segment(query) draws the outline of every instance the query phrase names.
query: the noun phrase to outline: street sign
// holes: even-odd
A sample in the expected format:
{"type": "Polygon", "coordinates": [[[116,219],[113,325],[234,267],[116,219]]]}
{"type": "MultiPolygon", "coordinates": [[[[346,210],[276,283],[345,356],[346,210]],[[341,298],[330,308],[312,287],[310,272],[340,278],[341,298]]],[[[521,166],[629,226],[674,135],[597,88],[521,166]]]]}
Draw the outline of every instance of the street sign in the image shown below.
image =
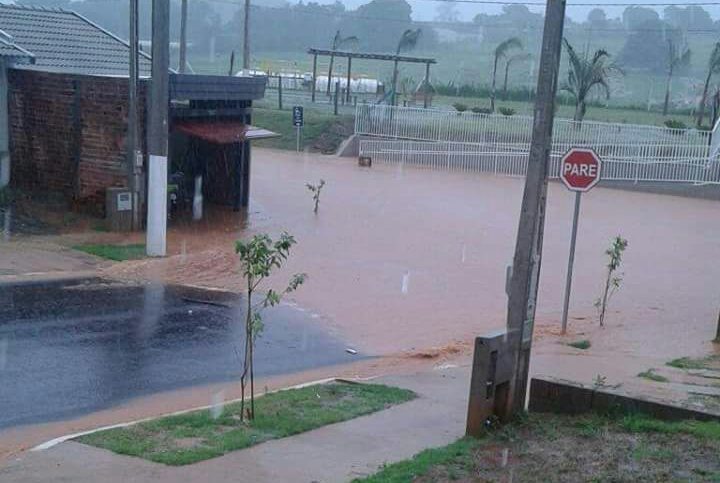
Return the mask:
{"type": "Polygon", "coordinates": [[[303,107],[301,106],[294,106],[293,109],[293,126],[298,127],[303,127],[304,123],[304,116],[303,107]]]}
{"type": "Polygon", "coordinates": [[[578,192],[586,192],[593,188],[600,180],[602,163],[600,158],[592,149],[584,148],[572,148],[562,157],[560,165],[560,178],[568,189],[578,192]]]}
{"type": "Polygon", "coordinates": [[[566,334],[570,298],[575,251],[582,193],[590,190],[600,181],[602,162],[598,155],[590,148],[572,148],[562,157],[560,165],[560,178],[568,189],[575,192],[575,203],[573,217],[568,265],[566,276],[565,294],[562,318],[562,334],[566,334]]]}

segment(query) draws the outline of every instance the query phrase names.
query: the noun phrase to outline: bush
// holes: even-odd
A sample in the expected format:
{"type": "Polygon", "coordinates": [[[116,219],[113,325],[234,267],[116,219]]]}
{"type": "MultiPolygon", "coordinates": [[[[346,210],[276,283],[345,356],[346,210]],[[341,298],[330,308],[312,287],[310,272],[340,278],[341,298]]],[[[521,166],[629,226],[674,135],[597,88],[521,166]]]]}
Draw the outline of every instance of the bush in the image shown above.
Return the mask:
{"type": "Polygon", "coordinates": [[[484,107],[472,107],[470,111],[476,114],[492,114],[492,110],[490,108],[484,107]]]}
{"type": "Polygon", "coordinates": [[[516,111],[514,109],[506,107],[501,107],[497,110],[503,115],[506,116],[512,116],[514,115],[516,111]]]}
{"type": "Polygon", "coordinates": [[[664,125],[669,128],[674,129],[680,129],[684,130],[688,128],[687,127],[686,124],[682,121],[673,119],[669,119],[665,121],[664,120],[664,125]]]}
{"type": "Polygon", "coordinates": [[[457,111],[461,113],[466,111],[468,109],[467,105],[457,102],[459,103],[454,103],[453,106],[455,109],[457,111]]]}

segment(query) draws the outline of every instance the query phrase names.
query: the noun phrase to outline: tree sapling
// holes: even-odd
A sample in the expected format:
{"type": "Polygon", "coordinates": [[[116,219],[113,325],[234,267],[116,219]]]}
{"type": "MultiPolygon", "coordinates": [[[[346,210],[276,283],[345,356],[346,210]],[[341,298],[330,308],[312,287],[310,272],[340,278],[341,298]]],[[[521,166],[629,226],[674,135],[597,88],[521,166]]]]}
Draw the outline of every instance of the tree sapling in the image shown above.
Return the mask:
{"type": "Polygon", "coordinates": [[[314,207],[314,213],[317,214],[319,206],[321,191],[325,184],[325,182],[322,178],[319,183],[315,185],[308,183],[306,185],[307,189],[313,193],[314,207]]]}
{"type": "Polygon", "coordinates": [[[269,288],[262,300],[254,302],[253,297],[260,284],[268,277],[275,268],[280,268],[287,259],[291,248],[296,242],[292,236],[283,232],[278,240],[274,241],[266,234],[255,235],[248,241],[236,241],[235,250],[239,256],[242,273],[247,283],[246,292],[245,347],[243,362],[243,370],[240,378],[241,390],[241,418],[254,419],[254,344],[263,331],[262,311],[266,308],[277,305],[281,300],[283,296],[297,289],[306,280],[306,274],[294,274],[285,289],[281,292],[277,292],[269,288]],[[250,385],[250,407],[246,413],[245,404],[245,392],[248,381],[250,385]]]}
{"type": "Polygon", "coordinates": [[[597,299],[594,305],[600,311],[599,322],[602,328],[604,325],[604,320],[608,303],[613,294],[620,288],[622,280],[622,275],[615,275],[621,264],[622,260],[622,255],[628,245],[627,240],[618,235],[612,241],[610,246],[605,252],[608,257],[607,274],[603,293],[602,297],[597,299]]]}

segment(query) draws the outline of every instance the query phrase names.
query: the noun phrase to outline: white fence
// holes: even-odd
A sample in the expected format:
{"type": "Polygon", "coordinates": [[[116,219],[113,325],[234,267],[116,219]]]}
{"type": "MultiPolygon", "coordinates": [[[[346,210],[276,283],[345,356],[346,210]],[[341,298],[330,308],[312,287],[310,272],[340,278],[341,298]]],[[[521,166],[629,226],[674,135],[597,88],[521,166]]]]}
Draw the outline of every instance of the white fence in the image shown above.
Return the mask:
{"type": "MultiPolygon", "coordinates": [[[[374,105],[358,105],[356,119],[356,134],[375,137],[375,140],[363,140],[360,144],[360,154],[382,162],[467,171],[478,171],[524,177],[531,138],[532,117],[488,115],[374,105]]],[[[700,184],[720,184],[720,163],[717,157],[709,158],[710,132],[673,129],[636,125],[589,122],[579,123],[564,119],[556,119],[554,127],[550,176],[557,175],[559,158],[571,147],[592,147],[604,160],[603,180],[633,181],[680,182],[700,184]]]]}

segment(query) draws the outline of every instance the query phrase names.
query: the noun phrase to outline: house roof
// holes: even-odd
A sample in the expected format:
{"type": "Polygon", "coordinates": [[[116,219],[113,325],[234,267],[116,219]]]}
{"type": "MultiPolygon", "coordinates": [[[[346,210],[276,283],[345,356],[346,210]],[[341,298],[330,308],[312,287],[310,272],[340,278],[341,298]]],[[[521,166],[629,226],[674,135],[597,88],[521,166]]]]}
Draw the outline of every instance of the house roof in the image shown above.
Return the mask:
{"type": "MultiPolygon", "coordinates": [[[[128,76],[129,44],[123,40],[75,12],[61,9],[7,5],[0,5],[0,30],[7,35],[0,35],[0,57],[10,57],[16,62],[19,57],[28,61],[15,67],[51,72],[73,73],[91,75],[116,76],[128,76]]],[[[148,56],[140,51],[139,60],[139,76],[149,76],[151,64],[148,56]]]]}

